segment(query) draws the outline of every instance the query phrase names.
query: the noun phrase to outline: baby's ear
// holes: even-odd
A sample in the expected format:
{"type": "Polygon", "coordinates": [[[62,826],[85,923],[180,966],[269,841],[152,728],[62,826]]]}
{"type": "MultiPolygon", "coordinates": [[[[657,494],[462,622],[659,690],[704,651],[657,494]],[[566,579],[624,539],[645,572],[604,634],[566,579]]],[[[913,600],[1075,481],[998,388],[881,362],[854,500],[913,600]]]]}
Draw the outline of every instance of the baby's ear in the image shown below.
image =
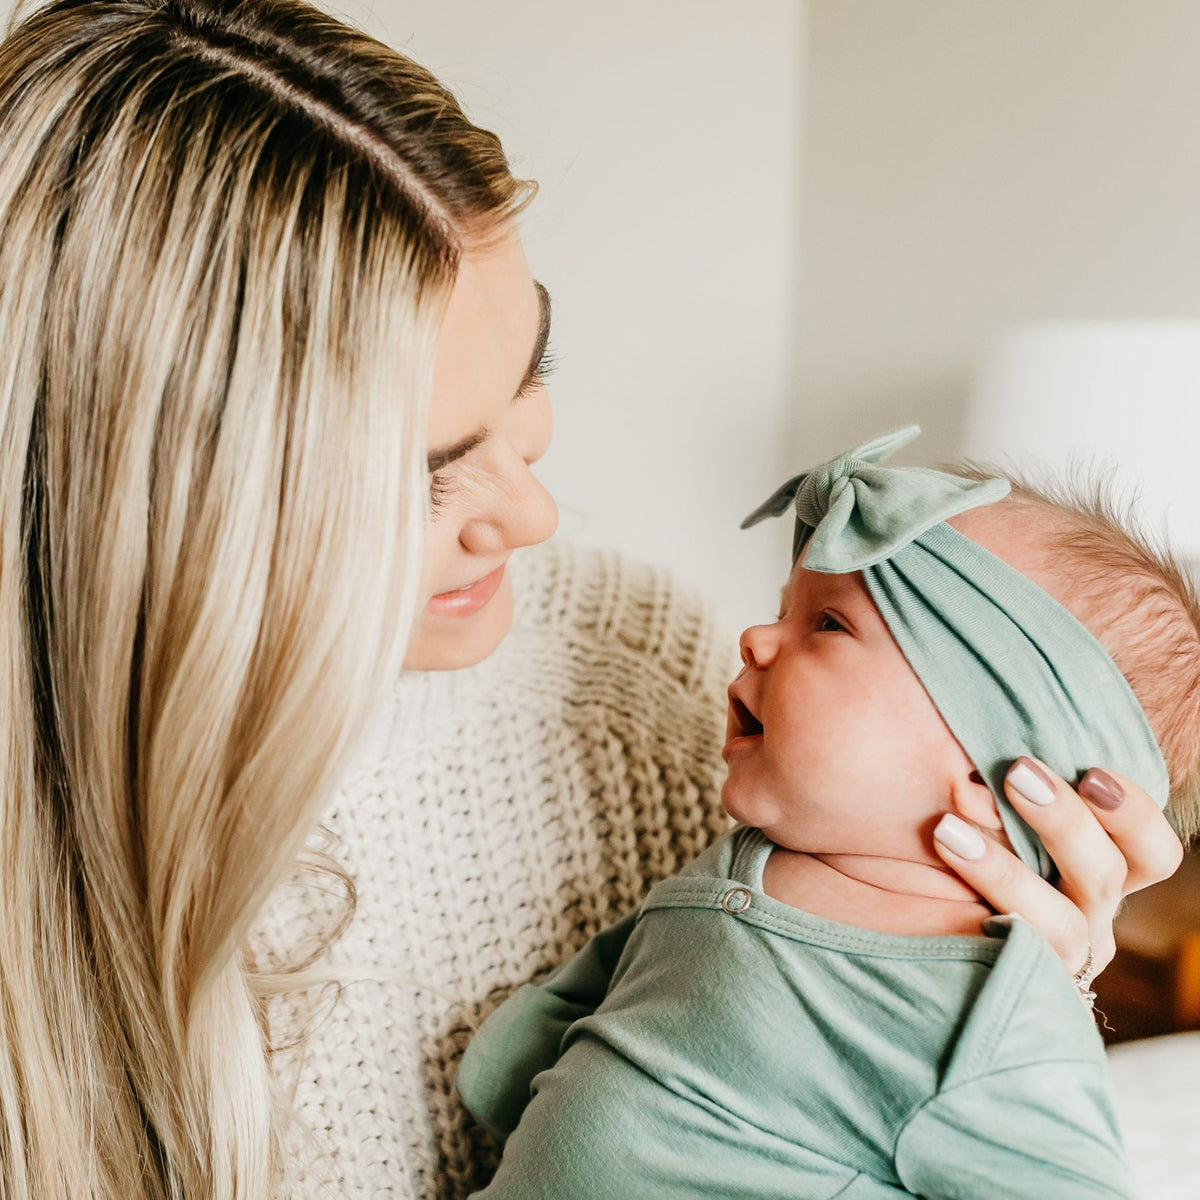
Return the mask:
{"type": "Polygon", "coordinates": [[[1003,834],[1003,828],[993,794],[980,773],[967,763],[962,771],[954,777],[951,794],[951,803],[955,811],[966,820],[984,829],[1003,834]]]}

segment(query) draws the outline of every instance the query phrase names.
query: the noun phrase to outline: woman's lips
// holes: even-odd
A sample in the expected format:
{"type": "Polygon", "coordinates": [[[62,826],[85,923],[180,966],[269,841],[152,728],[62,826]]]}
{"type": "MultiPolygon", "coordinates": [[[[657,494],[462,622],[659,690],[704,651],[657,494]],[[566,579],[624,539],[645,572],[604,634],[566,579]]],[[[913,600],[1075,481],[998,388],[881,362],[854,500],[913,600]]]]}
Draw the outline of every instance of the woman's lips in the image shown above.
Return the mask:
{"type": "Polygon", "coordinates": [[[506,565],[503,563],[491,573],[464,587],[435,595],[426,603],[426,614],[461,618],[471,616],[482,608],[493,598],[503,579],[506,565]]]}

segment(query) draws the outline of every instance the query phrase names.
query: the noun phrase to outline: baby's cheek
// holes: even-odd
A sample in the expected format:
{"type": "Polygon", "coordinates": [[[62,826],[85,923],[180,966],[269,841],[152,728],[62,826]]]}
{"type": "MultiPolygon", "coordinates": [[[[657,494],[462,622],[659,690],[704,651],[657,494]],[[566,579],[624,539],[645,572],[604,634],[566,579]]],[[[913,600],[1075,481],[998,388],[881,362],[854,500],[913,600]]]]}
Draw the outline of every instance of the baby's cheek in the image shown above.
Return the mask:
{"type": "Polygon", "coordinates": [[[796,755],[795,766],[819,784],[823,794],[841,790],[859,792],[888,789],[922,757],[926,735],[910,704],[885,689],[863,682],[849,691],[829,697],[826,703],[814,709],[803,739],[803,755],[796,755]]]}
{"type": "Polygon", "coordinates": [[[772,762],[771,791],[778,801],[781,816],[798,815],[810,821],[824,811],[837,812],[854,791],[864,785],[863,766],[872,759],[869,755],[864,759],[861,739],[851,748],[852,722],[847,713],[827,711],[819,714],[788,740],[786,754],[772,762]]]}

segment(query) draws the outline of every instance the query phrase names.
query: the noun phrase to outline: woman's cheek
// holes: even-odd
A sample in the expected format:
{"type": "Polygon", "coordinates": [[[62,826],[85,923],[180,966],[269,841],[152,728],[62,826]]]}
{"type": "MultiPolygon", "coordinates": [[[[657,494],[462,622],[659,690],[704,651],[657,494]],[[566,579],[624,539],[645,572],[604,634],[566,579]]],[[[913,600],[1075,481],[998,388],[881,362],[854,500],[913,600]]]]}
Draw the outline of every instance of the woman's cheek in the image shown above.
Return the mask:
{"type": "Polygon", "coordinates": [[[527,400],[529,416],[521,449],[522,456],[530,463],[538,461],[547,451],[552,440],[554,427],[553,410],[548,390],[543,386],[533,393],[527,400]]]}
{"type": "Polygon", "coordinates": [[[428,523],[425,532],[425,545],[422,578],[421,602],[422,606],[434,595],[451,589],[456,584],[448,578],[448,571],[452,561],[453,548],[457,539],[457,524],[448,514],[439,518],[435,513],[433,520],[428,523]]]}

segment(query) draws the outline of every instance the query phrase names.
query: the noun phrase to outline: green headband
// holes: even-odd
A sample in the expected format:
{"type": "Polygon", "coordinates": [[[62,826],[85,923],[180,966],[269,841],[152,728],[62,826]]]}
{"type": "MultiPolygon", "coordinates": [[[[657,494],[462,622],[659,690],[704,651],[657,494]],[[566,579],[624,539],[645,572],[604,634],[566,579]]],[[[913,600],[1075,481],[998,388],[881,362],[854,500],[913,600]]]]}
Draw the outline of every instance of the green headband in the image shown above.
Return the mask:
{"type": "Polygon", "coordinates": [[[742,529],[795,507],[793,563],[807,545],[805,569],[837,574],[861,571],[869,593],[903,653],[961,746],[990,786],[1008,837],[1021,860],[1048,878],[1053,867],[1038,837],[1008,803],[1003,786],[1005,771],[1018,755],[1032,754],[1070,782],[1091,766],[1108,766],[1138,783],[1163,807],[1170,787],[1165,761],[1143,710],[1109,653],[1082,623],[1027,577],[944,522],[952,515],[1002,499],[1010,489],[1005,479],[975,481],[924,468],[885,468],[874,465],[920,434],[914,424],[876,438],[784,484],[742,523],[742,529]]]}

